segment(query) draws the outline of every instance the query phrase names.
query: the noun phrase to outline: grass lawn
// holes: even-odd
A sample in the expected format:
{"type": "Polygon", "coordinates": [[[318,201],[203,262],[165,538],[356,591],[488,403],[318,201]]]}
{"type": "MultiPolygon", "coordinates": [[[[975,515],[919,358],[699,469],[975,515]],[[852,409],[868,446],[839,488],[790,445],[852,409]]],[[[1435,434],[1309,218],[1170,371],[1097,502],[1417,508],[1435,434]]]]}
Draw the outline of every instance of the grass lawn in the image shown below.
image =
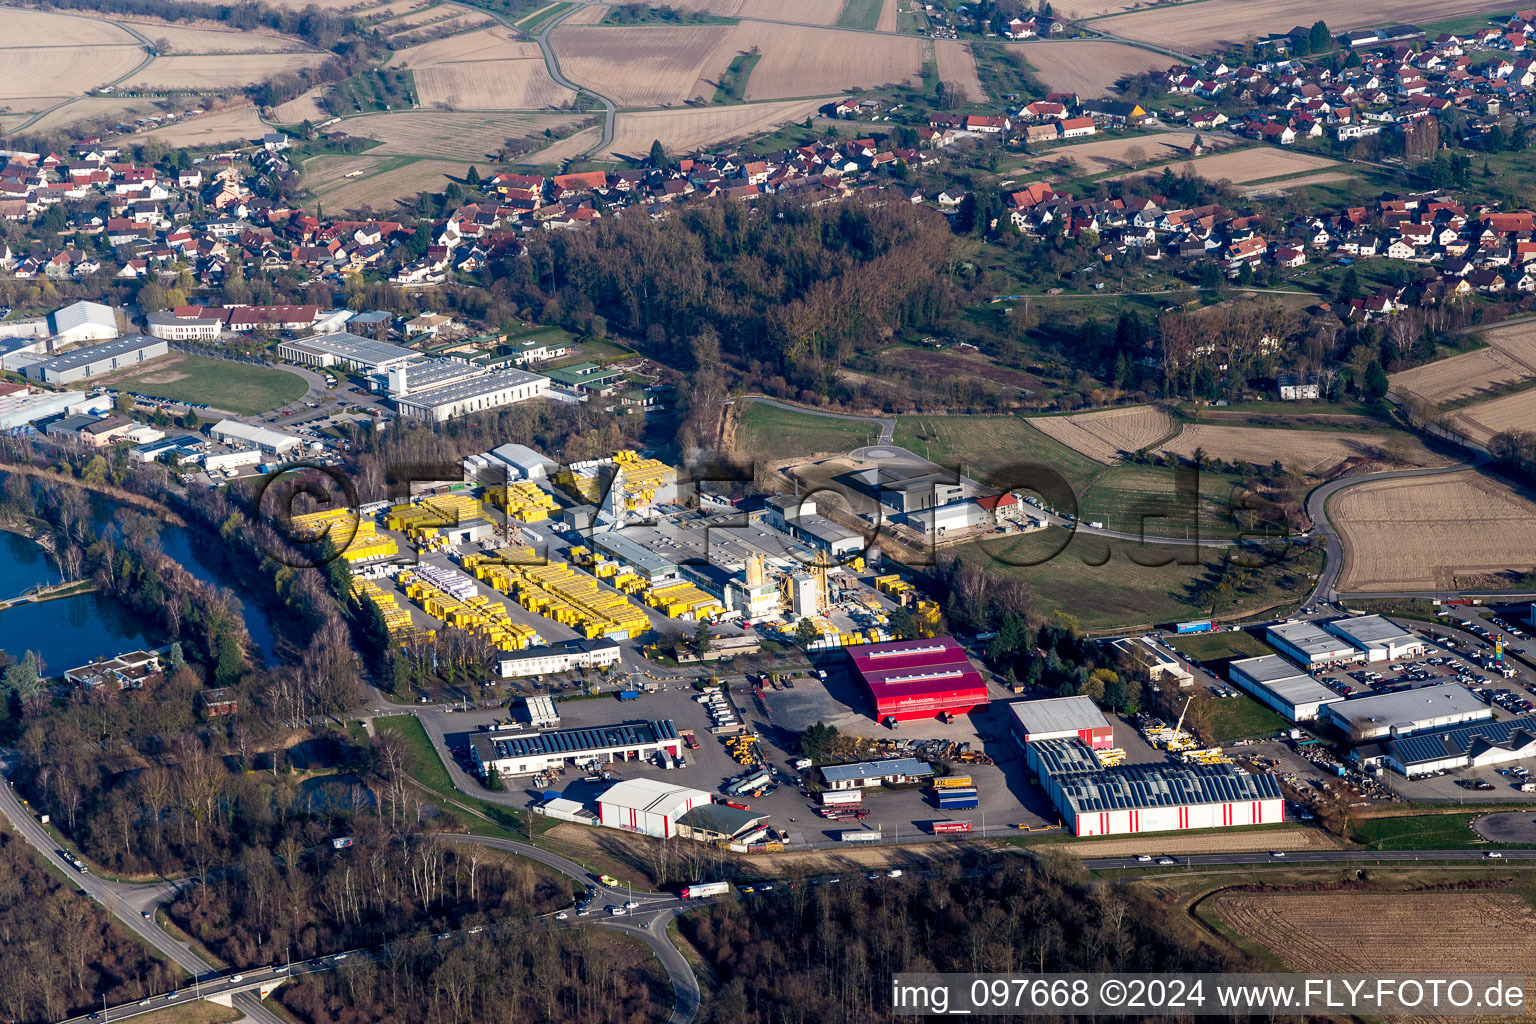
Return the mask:
{"type": "Polygon", "coordinates": [[[447,797],[455,798],[459,796],[437,750],[417,718],[413,714],[376,719],[373,727],[379,734],[391,733],[399,737],[406,749],[409,774],[428,788],[447,797]]]}
{"type": "Polygon", "coordinates": [[[239,1019],[243,1016],[239,1011],[205,1000],[199,1000],[166,1007],[134,1018],[139,1024],[225,1024],[239,1019]]]}
{"type": "Polygon", "coordinates": [[[883,4],[882,0],[848,0],[836,24],[840,27],[871,30],[876,29],[883,4]]]}
{"type": "Polygon", "coordinates": [[[93,386],[101,384],[143,395],[174,401],[209,405],[215,408],[246,415],[253,415],[269,411],[301,398],[308,390],[307,382],[298,375],[279,369],[188,354],[174,353],[140,366],[104,377],[92,377],[86,384],[93,386]]]}
{"type": "Polygon", "coordinates": [[[736,427],[735,448],[741,455],[752,458],[779,459],[807,456],[817,452],[845,452],[873,443],[879,436],[879,426],[873,422],[846,420],[789,410],[755,401],[741,402],[742,410],[736,427]]]}
{"type": "Polygon", "coordinates": [[[556,2],[538,10],[515,23],[519,29],[531,35],[537,33],[542,25],[551,19],[560,15],[575,5],[569,2],[556,2]]]}
{"type": "Polygon", "coordinates": [[[1145,466],[1116,466],[1099,476],[1079,499],[1079,518],[1086,522],[1103,521],[1108,528],[1128,532],[1144,532],[1149,536],[1193,537],[1198,529],[1198,536],[1210,538],[1234,536],[1239,531],[1230,511],[1234,486],[1239,482],[1238,477],[1206,472],[1197,477],[1198,499],[1192,504],[1179,497],[1175,490],[1175,477],[1173,468],[1145,466]]]}
{"type": "Polygon", "coordinates": [[[1207,702],[1209,709],[1205,730],[1216,744],[1222,744],[1238,739],[1271,735],[1281,729],[1289,728],[1290,724],[1283,717],[1246,695],[1242,695],[1237,698],[1211,699],[1207,702]]]}
{"type": "Polygon", "coordinates": [[[1476,846],[1495,845],[1482,842],[1470,828],[1470,821],[1478,815],[1467,813],[1372,818],[1357,822],[1353,828],[1354,838],[1369,848],[1385,850],[1411,850],[1456,849],[1476,846]]]}
{"type": "Polygon", "coordinates": [[[1262,656],[1274,653],[1269,647],[1246,632],[1224,631],[1173,637],[1166,638],[1173,648],[1191,660],[1202,663],[1262,656]]]}
{"type": "Polygon", "coordinates": [[[717,105],[730,104],[743,102],[750,75],[761,58],[761,54],[740,54],[733,58],[721,77],[710,103],[717,105]]]}
{"type": "Polygon", "coordinates": [[[1028,464],[1042,464],[1057,472],[1078,495],[1084,494],[1090,481],[1108,468],[1057,442],[1017,416],[899,416],[893,442],[945,466],[963,469],[966,475],[1000,487],[1019,488],[1028,483],[1028,475],[1021,468],[1028,464]]]}
{"type": "MultiPolygon", "coordinates": [[[[965,557],[989,560],[993,569],[1024,578],[1033,589],[1038,612],[1074,615],[1082,628],[1094,630],[1180,621],[1212,615],[1210,599],[1201,596],[1204,582],[1219,573],[1223,551],[1166,545],[1143,545],[1073,535],[1063,550],[1048,558],[1066,537],[1065,531],[1055,528],[1031,534],[978,541],[948,549],[965,557]],[[1146,562],[1174,559],[1166,565],[1139,565],[1131,556],[1146,562]],[[1179,564],[1178,559],[1199,558],[1194,564],[1179,564]],[[1016,564],[1049,558],[1037,565],[1016,564]]],[[[1234,597],[1220,599],[1215,614],[1230,617],[1299,601],[1319,563],[1320,555],[1307,555],[1297,562],[1252,570],[1234,597]]]]}

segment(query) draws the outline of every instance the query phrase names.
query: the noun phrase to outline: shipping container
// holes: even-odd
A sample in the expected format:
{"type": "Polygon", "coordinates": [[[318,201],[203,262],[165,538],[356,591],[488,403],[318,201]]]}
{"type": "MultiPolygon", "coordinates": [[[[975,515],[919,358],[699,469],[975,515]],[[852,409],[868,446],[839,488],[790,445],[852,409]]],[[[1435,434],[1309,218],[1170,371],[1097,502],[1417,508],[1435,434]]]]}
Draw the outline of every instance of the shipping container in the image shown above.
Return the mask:
{"type": "Polygon", "coordinates": [[[729,882],[718,882],[695,883],[682,887],[680,894],[681,898],[686,899],[701,898],[727,894],[729,890],[729,882]]]}
{"type": "Polygon", "coordinates": [[[858,831],[845,831],[840,834],[840,840],[844,842],[877,842],[881,837],[880,831],[866,830],[858,831]]]}
{"type": "Polygon", "coordinates": [[[933,834],[945,834],[968,833],[972,831],[972,824],[967,821],[960,821],[947,820],[930,822],[930,829],[933,834]]]}

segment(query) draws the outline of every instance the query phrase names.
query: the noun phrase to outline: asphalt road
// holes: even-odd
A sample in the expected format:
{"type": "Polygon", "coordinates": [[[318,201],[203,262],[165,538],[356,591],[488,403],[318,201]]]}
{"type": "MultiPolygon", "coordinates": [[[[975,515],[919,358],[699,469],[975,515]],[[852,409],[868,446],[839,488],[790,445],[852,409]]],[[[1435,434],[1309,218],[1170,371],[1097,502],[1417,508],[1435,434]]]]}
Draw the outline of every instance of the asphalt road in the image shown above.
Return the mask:
{"type": "MultiPolygon", "coordinates": [[[[1413,850],[1391,851],[1327,850],[1286,851],[1283,858],[1266,852],[1204,854],[1175,857],[1175,865],[1158,864],[1153,853],[1151,861],[1139,861],[1134,857],[1086,859],[1083,864],[1091,870],[1139,869],[1170,870],[1174,868],[1292,863],[1317,864],[1392,864],[1422,862],[1492,862],[1500,860],[1536,862],[1536,849],[1514,849],[1494,851],[1499,856],[1490,856],[1490,850],[1413,850]]],[[[1149,849],[1155,849],[1157,840],[1155,836],[1147,836],[1149,849]]]]}

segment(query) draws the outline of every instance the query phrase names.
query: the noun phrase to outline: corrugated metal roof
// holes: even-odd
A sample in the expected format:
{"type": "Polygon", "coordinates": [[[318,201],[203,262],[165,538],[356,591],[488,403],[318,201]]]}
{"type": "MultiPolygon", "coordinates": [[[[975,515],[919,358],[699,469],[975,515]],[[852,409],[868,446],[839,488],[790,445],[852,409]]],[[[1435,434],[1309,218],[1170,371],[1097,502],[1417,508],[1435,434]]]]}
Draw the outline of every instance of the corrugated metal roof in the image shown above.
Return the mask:
{"type": "Polygon", "coordinates": [[[1280,799],[1279,782],[1271,775],[1238,773],[1230,765],[1181,765],[1166,763],[1127,765],[1114,768],[1100,768],[1095,757],[1086,745],[1076,738],[1049,740],[1031,744],[1043,768],[1052,778],[1076,813],[1097,811],[1280,799]]]}
{"type": "Polygon", "coordinates": [[[538,734],[494,735],[484,738],[493,750],[497,759],[517,757],[556,755],[574,757],[584,753],[619,747],[647,745],[679,737],[671,720],[552,731],[538,734]]]}
{"type": "Polygon", "coordinates": [[[825,766],[819,769],[824,778],[829,782],[856,779],[878,778],[890,775],[915,776],[926,776],[934,774],[931,766],[915,758],[898,758],[871,762],[825,766]]]}
{"type": "Polygon", "coordinates": [[[1033,735],[1111,727],[1110,723],[1089,696],[1074,696],[1012,702],[1006,706],[1027,735],[1033,735]]]}

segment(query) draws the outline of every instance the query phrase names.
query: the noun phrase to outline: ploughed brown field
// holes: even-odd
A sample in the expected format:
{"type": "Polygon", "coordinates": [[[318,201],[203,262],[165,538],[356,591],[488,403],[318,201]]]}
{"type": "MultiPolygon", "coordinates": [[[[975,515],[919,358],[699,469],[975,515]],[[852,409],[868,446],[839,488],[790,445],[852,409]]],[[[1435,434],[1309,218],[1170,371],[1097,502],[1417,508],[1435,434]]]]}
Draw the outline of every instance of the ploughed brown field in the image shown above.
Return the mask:
{"type": "Polygon", "coordinates": [[[1341,536],[1346,553],[1341,591],[1437,591],[1508,585],[1511,576],[1536,568],[1536,506],[1493,478],[1469,471],[1439,476],[1376,481],[1348,488],[1331,497],[1328,517],[1341,536]]]}
{"type": "Polygon", "coordinates": [[[1131,406],[1063,416],[1036,417],[1027,422],[1054,439],[1099,462],[1110,463],[1118,460],[1121,452],[1135,452],[1167,436],[1172,431],[1172,419],[1166,411],[1154,406],[1131,406]]]}
{"type": "Polygon", "coordinates": [[[1123,78],[1153,71],[1164,71],[1175,62],[1168,56],[1126,44],[1102,40],[1035,41],[1007,44],[1036,70],[1038,78],[1053,90],[1074,92],[1084,99],[1115,95],[1115,85],[1123,78]]]}

